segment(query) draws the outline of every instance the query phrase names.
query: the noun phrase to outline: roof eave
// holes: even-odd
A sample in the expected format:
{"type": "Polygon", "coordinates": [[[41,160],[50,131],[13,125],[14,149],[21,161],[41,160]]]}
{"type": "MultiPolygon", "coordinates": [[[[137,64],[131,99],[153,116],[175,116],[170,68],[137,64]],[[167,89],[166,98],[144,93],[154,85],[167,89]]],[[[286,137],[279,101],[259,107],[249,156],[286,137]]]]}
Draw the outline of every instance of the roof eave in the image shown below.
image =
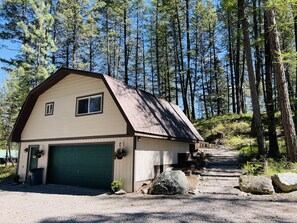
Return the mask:
{"type": "Polygon", "coordinates": [[[172,136],[161,135],[149,133],[141,132],[135,132],[134,136],[135,135],[137,137],[145,137],[157,139],[169,140],[176,141],[180,141],[184,142],[195,143],[203,141],[204,140],[201,140],[197,138],[180,138],[172,136]]]}

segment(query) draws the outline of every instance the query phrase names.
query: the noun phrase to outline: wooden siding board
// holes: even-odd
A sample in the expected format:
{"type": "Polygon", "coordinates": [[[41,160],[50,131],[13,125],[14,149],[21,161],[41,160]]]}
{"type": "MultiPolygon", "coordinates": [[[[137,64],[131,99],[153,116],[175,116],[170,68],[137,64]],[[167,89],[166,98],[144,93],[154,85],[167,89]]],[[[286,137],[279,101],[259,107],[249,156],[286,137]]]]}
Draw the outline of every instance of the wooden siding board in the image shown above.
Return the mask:
{"type": "Polygon", "coordinates": [[[22,134],[22,140],[47,138],[84,137],[95,135],[106,135],[127,134],[127,124],[115,104],[105,85],[101,79],[95,79],[88,77],[84,77],[74,74],[70,74],[65,78],[42,94],[38,99],[27,122],[22,134]],[[99,93],[104,91],[104,98],[103,113],[86,116],[75,117],[76,101],[76,97],[88,94],[99,93]],[[44,116],[44,104],[49,101],[55,101],[55,113],[51,116],[44,116]]]}
{"type": "Polygon", "coordinates": [[[25,180],[27,164],[27,157],[28,153],[23,150],[30,145],[38,145],[44,150],[44,154],[38,161],[38,168],[44,168],[43,182],[46,183],[46,177],[48,161],[49,150],[48,150],[50,146],[69,145],[77,145],[105,143],[114,143],[114,150],[119,149],[119,143],[124,143],[125,148],[128,152],[127,156],[120,160],[114,160],[114,166],[113,175],[114,179],[122,179],[124,188],[122,188],[128,192],[133,192],[133,153],[133,145],[134,137],[124,137],[120,138],[115,138],[89,139],[85,139],[57,141],[42,141],[26,142],[22,142],[20,147],[18,169],[18,173],[21,177],[21,180],[25,180]]]}
{"type": "Polygon", "coordinates": [[[142,137],[141,141],[137,141],[135,153],[135,181],[144,181],[153,179],[155,177],[154,166],[157,165],[164,165],[177,164],[178,160],[178,153],[185,153],[189,151],[189,143],[157,139],[142,137]]]}

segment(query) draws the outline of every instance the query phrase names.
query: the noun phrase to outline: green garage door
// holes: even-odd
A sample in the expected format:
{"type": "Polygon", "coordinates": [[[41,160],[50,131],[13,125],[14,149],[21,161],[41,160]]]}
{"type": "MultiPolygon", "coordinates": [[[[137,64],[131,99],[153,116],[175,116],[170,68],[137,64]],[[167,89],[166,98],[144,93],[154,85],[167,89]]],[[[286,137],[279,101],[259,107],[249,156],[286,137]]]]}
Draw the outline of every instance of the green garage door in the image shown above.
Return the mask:
{"type": "Polygon", "coordinates": [[[94,188],[109,189],[112,180],[113,160],[112,155],[113,149],[113,145],[109,144],[102,144],[98,145],[80,145],[54,146],[50,147],[49,159],[48,172],[47,183],[77,186],[94,188]]]}

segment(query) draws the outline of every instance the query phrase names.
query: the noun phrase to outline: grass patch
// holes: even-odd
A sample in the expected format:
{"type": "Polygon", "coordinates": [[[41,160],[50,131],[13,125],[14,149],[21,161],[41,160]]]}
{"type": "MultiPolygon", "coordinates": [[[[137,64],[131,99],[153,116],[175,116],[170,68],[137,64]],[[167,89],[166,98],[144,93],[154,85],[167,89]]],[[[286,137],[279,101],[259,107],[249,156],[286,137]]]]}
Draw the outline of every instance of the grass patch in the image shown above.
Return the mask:
{"type": "Polygon", "coordinates": [[[235,114],[230,114],[228,115],[216,116],[206,120],[199,120],[194,123],[194,125],[205,140],[211,136],[220,133],[225,137],[221,140],[224,145],[235,148],[240,148],[245,145],[249,145],[250,143],[254,143],[254,140],[250,136],[251,129],[250,124],[252,120],[252,114],[245,114],[241,115],[235,114]]]}
{"type": "Polygon", "coordinates": [[[242,135],[235,135],[231,136],[222,140],[223,144],[229,147],[234,148],[240,149],[241,148],[246,147],[250,147],[250,145],[254,145],[255,143],[255,139],[248,137],[250,136],[242,135]]]}
{"type": "Polygon", "coordinates": [[[244,170],[248,172],[249,175],[261,175],[270,176],[274,174],[286,172],[292,172],[297,173],[297,163],[294,163],[286,161],[285,158],[279,160],[275,160],[270,158],[260,162],[246,162],[246,163],[243,167],[244,170]]]}
{"type": "Polygon", "coordinates": [[[297,173],[297,163],[294,163],[286,161],[284,157],[283,159],[279,160],[267,159],[266,162],[267,163],[266,167],[264,171],[264,175],[266,175],[270,176],[277,173],[289,172],[293,172],[297,173]]]}
{"type": "Polygon", "coordinates": [[[7,166],[4,165],[0,165],[0,180],[3,179],[11,177],[15,175],[16,173],[16,167],[15,167],[10,164],[5,165],[7,166]]]}

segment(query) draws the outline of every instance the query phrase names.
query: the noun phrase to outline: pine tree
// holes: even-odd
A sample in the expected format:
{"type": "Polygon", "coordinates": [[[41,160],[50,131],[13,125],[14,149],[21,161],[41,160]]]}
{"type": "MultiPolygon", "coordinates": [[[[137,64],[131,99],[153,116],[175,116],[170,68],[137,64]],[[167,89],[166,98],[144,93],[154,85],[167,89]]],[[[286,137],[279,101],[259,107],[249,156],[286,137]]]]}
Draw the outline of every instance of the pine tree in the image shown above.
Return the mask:
{"type": "Polygon", "coordinates": [[[7,131],[5,136],[8,140],[8,134],[11,130],[21,107],[29,91],[31,90],[43,81],[54,70],[54,66],[51,62],[51,53],[55,51],[55,47],[50,32],[53,22],[53,18],[49,12],[50,6],[47,1],[30,0],[28,7],[32,14],[32,19],[30,22],[26,21],[21,21],[16,24],[22,32],[24,39],[21,52],[17,59],[14,63],[15,69],[11,69],[9,78],[6,83],[4,90],[3,98],[1,101],[2,109],[1,114],[2,124],[7,131]]]}
{"type": "Polygon", "coordinates": [[[288,87],[286,81],[285,71],[283,61],[281,54],[279,35],[276,22],[275,10],[272,4],[271,0],[266,0],[267,8],[265,15],[267,18],[267,23],[269,28],[269,34],[274,61],[276,77],[276,83],[278,92],[282,123],[284,131],[286,147],[287,149],[287,157],[289,161],[297,162],[297,146],[295,126],[293,121],[292,114],[289,97],[288,87]]]}
{"type": "Polygon", "coordinates": [[[240,10],[241,20],[243,29],[244,47],[246,58],[250,88],[251,98],[252,100],[253,116],[257,140],[260,155],[265,155],[267,151],[266,150],[261,118],[259,100],[254,73],[252,61],[252,56],[250,42],[248,29],[249,27],[248,21],[246,16],[245,7],[245,0],[239,0],[238,2],[238,6],[240,10]]]}
{"type": "Polygon", "coordinates": [[[53,17],[49,12],[50,6],[45,0],[41,1],[33,0],[29,0],[30,6],[33,13],[33,21],[28,24],[22,21],[17,24],[23,32],[26,39],[26,42],[22,45],[22,49],[21,53],[24,59],[25,59],[16,70],[15,70],[10,74],[24,79],[24,83],[25,93],[28,93],[29,90],[36,86],[44,80],[55,68],[53,64],[51,64],[51,53],[55,51],[55,46],[51,36],[50,31],[52,27],[53,21],[53,17]]]}

